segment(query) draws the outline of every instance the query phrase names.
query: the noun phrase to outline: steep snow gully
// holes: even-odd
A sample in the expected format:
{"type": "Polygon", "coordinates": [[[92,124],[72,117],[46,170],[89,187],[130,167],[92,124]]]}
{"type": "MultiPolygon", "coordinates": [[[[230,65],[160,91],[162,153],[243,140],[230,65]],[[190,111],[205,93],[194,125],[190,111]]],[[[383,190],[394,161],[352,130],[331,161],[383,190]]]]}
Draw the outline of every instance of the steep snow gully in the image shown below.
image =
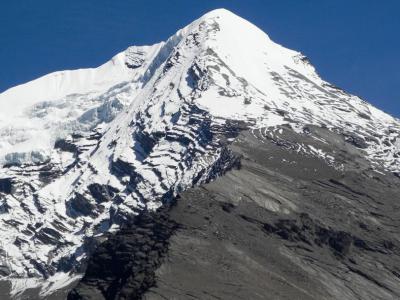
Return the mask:
{"type": "MultiPolygon", "coordinates": [[[[153,266],[139,266],[142,276],[115,275],[134,280],[134,284],[123,293],[124,287],[103,282],[91,288],[75,289],[70,299],[84,299],[85,291],[111,299],[139,296],[154,285],[155,272],[162,264],[171,236],[175,237],[171,255],[182,250],[181,225],[187,222],[181,200],[169,211],[169,205],[180,195],[188,195],[202,186],[209,195],[197,194],[188,200],[198,199],[197,206],[219,197],[225,198],[223,211],[229,212],[239,205],[243,211],[237,213],[244,225],[262,229],[274,246],[279,238],[292,242],[302,241],[310,247],[326,245],[337,256],[345,256],[350,245],[381,253],[388,250],[397,260],[399,236],[392,229],[385,246],[366,242],[359,238],[331,228],[335,222],[317,220],[307,215],[306,194],[293,201],[293,195],[308,190],[311,198],[317,193],[336,193],[335,202],[360,201],[360,207],[385,205],[385,196],[398,200],[400,169],[400,121],[360,99],[322,80],[304,55],[276,44],[256,26],[224,9],[219,9],[206,14],[163,42],[150,46],[132,46],[98,68],[56,72],[3,92],[0,96],[0,274],[11,299],[30,295],[49,299],[83,276],[87,266],[92,275],[96,273],[96,254],[87,262],[91,254],[104,250],[113,241],[118,244],[124,232],[130,237],[128,245],[134,250],[139,235],[146,239],[156,258],[153,266]],[[240,186],[248,177],[260,181],[248,183],[255,188],[235,200],[223,184],[240,186]],[[353,181],[347,183],[343,178],[356,178],[356,173],[367,181],[377,179],[361,192],[353,181]],[[369,188],[383,191],[380,202],[370,193],[369,188]],[[293,182],[283,192],[278,177],[293,182]],[[251,201],[251,213],[243,206],[251,201]],[[262,208],[262,218],[255,212],[262,208]]],[[[392,276],[384,283],[374,279],[368,272],[347,264],[350,273],[357,273],[359,283],[366,279],[379,287],[373,299],[395,299],[399,294],[400,270],[390,269],[392,276]]],[[[361,222],[396,228],[396,212],[385,210],[385,222],[378,213],[361,222]]],[[[301,262],[304,257],[291,255],[292,264],[314,274],[325,266],[311,266],[301,262]]],[[[360,294],[357,287],[345,287],[350,290],[340,297],[347,299],[360,294]]],[[[306,300],[323,296],[305,292],[298,283],[297,288],[306,300]]],[[[323,273],[326,280],[340,281],[339,276],[323,273]]],[[[224,250],[235,256],[241,251],[233,246],[224,250]]],[[[259,272],[260,263],[248,258],[248,263],[259,272]]],[[[326,203],[322,215],[329,211],[340,214],[326,203]]],[[[171,293],[165,287],[152,295],[171,293]]],[[[388,268],[389,263],[383,260],[377,268],[388,268]]],[[[230,218],[226,224],[241,230],[230,218]]],[[[288,247],[278,255],[288,257],[288,247]]],[[[225,300],[234,298],[216,293],[225,300]]],[[[332,287],[332,297],[339,296],[332,287]]]]}

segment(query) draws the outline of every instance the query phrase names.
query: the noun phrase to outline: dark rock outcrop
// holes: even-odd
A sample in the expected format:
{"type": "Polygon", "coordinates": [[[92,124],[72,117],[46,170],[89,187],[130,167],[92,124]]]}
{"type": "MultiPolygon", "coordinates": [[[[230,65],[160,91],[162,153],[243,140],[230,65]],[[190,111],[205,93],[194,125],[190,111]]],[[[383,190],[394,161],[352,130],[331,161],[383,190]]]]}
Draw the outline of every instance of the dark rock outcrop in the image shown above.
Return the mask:
{"type": "Polygon", "coordinates": [[[76,288],[71,291],[68,297],[69,300],[86,299],[140,299],[143,293],[155,284],[155,271],[161,264],[168,250],[169,239],[172,234],[177,228],[177,224],[169,219],[169,207],[167,206],[153,212],[144,211],[130,222],[121,230],[99,246],[90,258],[85,275],[76,288]]]}
{"type": "Polygon", "coordinates": [[[111,201],[115,195],[118,191],[118,190],[109,185],[91,184],[88,187],[88,188],[93,198],[99,203],[104,202],[111,201]]]}
{"type": "Polygon", "coordinates": [[[0,193],[10,194],[12,193],[12,189],[13,183],[12,178],[0,178],[0,193]]]}
{"type": "Polygon", "coordinates": [[[67,205],[67,210],[69,214],[69,215],[74,216],[81,216],[79,215],[87,216],[96,214],[95,208],[96,208],[94,204],[86,197],[78,193],[75,193],[75,196],[68,201],[66,205],[67,205]]]}
{"type": "Polygon", "coordinates": [[[77,146],[72,142],[64,139],[60,139],[55,142],[54,148],[62,151],[69,152],[76,154],[77,154],[79,150],[77,146]]]}

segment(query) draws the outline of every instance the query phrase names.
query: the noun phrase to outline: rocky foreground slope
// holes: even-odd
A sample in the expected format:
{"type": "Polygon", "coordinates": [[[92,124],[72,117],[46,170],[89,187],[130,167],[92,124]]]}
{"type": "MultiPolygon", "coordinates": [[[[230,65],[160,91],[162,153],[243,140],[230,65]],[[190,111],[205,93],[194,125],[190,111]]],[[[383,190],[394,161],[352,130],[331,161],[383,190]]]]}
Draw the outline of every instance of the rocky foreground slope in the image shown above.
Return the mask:
{"type": "Polygon", "coordinates": [[[69,292],[68,299],[353,299],[397,299],[399,295],[399,223],[400,121],[320,79],[307,59],[301,54],[276,44],[255,26],[225,10],[216,10],[207,14],[178,32],[165,42],[152,46],[130,48],[98,69],[71,71],[52,74],[0,94],[0,111],[5,112],[0,123],[0,148],[1,262],[2,290],[12,298],[63,299],[69,292]],[[10,106],[7,98],[17,103],[17,111],[10,106]]]}
{"type": "Polygon", "coordinates": [[[170,206],[156,212],[151,223],[163,233],[153,235],[146,222],[139,222],[145,231],[134,226],[132,231],[122,231],[100,246],[91,258],[85,276],[70,294],[68,299],[398,299],[400,295],[400,247],[398,230],[400,225],[399,178],[391,174],[382,175],[371,170],[369,162],[363,158],[363,152],[340,136],[326,129],[310,126],[305,133],[297,133],[283,125],[282,132],[272,138],[257,131],[243,131],[230,147],[240,159],[232,170],[214,181],[186,191],[170,206]],[[293,146],[300,142],[309,147],[324,147],[316,138],[326,141],[335,158],[345,166],[341,171],[327,164],[323,159],[297,152],[293,146]],[[160,235],[163,246],[158,250],[160,235]],[[163,226],[157,225],[161,216],[163,226]],[[110,268],[110,264],[124,267],[110,268]],[[151,242],[143,238],[144,232],[151,242]]]}

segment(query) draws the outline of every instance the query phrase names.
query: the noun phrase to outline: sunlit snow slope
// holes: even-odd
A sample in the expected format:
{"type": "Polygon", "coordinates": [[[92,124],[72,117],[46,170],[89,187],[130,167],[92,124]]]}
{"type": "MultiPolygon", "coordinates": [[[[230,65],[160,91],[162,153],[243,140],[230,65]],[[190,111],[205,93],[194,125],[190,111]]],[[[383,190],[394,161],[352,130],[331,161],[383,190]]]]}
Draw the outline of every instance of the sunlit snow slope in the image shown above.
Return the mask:
{"type": "MultiPolygon", "coordinates": [[[[93,246],[94,238],[116,228],[128,218],[143,209],[154,209],[180,192],[194,185],[211,180],[231,167],[235,159],[226,147],[243,128],[272,133],[274,126],[285,124],[297,132],[302,132],[311,124],[327,128],[343,136],[344,140],[362,149],[376,172],[400,172],[400,122],[358,98],[339,89],[320,79],[309,61],[301,54],[276,44],[259,28],[223,9],[210,12],[178,32],[165,42],[151,46],[129,48],[98,68],[53,73],[0,94],[0,225],[2,229],[0,235],[1,275],[10,278],[31,278],[32,285],[39,285],[41,279],[47,278],[49,283],[76,272],[93,246]]],[[[326,156],[317,149],[308,149],[309,154],[319,156],[338,169],[343,168],[332,156],[326,156]]],[[[15,281],[15,292],[24,288],[15,281]]]]}

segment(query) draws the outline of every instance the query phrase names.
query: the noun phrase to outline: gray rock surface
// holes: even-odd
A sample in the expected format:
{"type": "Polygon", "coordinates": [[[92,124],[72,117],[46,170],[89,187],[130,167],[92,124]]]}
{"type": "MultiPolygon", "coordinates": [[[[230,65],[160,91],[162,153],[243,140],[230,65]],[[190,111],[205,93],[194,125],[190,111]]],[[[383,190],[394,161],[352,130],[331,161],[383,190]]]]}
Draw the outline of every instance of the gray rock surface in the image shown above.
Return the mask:
{"type": "MultiPolygon", "coordinates": [[[[241,157],[239,166],[210,183],[185,191],[168,212],[169,221],[180,225],[169,240],[169,248],[166,256],[155,271],[154,283],[151,288],[131,298],[117,296],[104,299],[400,299],[400,290],[399,195],[399,178],[391,174],[382,174],[372,170],[369,163],[363,158],[362,149],[346,141],[346,137],[310,125],[305,133],[297,133],[285,126],[274,137],[264,136],[259,132],[244,131],[230,147],[235,154],[241,157]],[[328,151],[334,156],[334,163],[293,150],[298,142],[328,151]]],[[[76,299],[101,299],[90,293],[76,299]]],[[[82,291],[81,283],[73,293],[82,291]]],[[[93,283],[97,278],[85,278],[93,283]]]]}

